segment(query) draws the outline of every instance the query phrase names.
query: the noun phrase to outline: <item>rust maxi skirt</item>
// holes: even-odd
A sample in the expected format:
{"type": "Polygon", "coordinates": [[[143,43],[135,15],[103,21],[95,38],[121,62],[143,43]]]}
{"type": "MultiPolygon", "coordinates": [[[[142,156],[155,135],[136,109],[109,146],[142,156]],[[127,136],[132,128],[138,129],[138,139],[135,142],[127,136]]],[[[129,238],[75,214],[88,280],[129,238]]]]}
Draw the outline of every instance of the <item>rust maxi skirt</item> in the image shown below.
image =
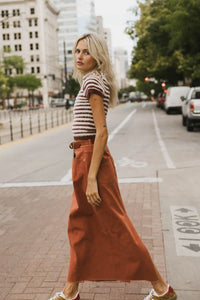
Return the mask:
{"type": "Polygon", "coordinates": [[[125,210],[119,190],[117,176],[113,160],[107,146],[102,159],[98,174],[98,187],[100,196],[102,200],[100,207],[93,207],[87,201],[85,193],[86,189],[88,173],[93,149],[93,144],[88,145],[83,145],[79,148],[74,150],[72,169],[72,179],[74,188],[68,224],[68,231],[70,246],[70,257],[68,277],[68,282],[95,281],[107,281],[112,280],[127,281],[138,280],[157,281],[157,277],[154,265],[150,256],[132,224],[125,210]]]}

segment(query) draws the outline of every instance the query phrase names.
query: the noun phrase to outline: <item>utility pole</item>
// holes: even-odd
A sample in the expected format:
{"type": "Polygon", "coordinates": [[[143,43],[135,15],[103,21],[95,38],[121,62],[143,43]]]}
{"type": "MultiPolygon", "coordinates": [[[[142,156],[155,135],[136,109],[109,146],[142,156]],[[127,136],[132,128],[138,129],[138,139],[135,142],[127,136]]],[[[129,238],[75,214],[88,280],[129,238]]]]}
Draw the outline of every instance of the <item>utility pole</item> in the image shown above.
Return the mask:
{"type": "Polygon", "coordinates": [[[66,95],[67,91],[67,87],[68,89],[67,82],[67,64],[66,49],[66,45],[64,40],[63,44],[64,48],[63,46],[64,50],[64,71],[65,85],[65,91],[64,89],[66,95]]]}

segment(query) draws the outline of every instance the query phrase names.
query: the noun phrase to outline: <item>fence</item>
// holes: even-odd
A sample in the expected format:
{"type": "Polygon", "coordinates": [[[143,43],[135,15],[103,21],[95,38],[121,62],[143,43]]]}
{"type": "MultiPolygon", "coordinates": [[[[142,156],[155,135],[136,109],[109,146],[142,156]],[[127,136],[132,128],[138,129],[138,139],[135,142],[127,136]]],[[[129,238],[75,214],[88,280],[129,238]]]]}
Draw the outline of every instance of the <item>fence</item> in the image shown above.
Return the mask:
{"type": "Polygon", "coordinates": [[[13,141],[38,133],[40,133],[51,128],[70,122],[72,119],[73,109],[66,110],[65,108],[51,108],[49,109],[38,110],[14,111],[0,111],[0,145],[8,142],[13,141]]]}

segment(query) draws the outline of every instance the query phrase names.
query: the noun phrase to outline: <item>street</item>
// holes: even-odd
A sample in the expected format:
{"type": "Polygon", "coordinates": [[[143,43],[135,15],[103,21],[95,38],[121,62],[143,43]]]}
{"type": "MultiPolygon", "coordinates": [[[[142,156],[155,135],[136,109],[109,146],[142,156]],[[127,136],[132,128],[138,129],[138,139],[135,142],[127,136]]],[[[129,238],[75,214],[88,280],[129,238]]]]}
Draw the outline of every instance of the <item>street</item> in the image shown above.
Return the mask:
{"type": "MultiPolygon", "coordinates": [[[[188,132],[182,125],[181,115],[177,114],[168,115],[151,102],[127,103],[110,109],[108,113],[108,119],[109,137],[108,144],[116,165],[122,195],[128,214],[141,237],[151,254],[156,265],[164,277],[175,289],[181,300],[200,300],[199,276],[200,272],[200,149],[200,131],[188,132]]],[[[0,266],[0,299],[18,300],[27,299],[41,300],[46,299],[62,289],[66,278],[69,259],[69,247],[67,239],[67,215],[69,211],[72,191],[71,172],[72,151],[68,146],[72,140],[71,123],[29,138],[0,146],[0,253],[1,257],[0,266]]],[[[143,300],[151,287],[150,283],[142,282],[125,283],[121,282],[114,282],[90,283],[81,283],[80,291],[81,299],[105,300],[110,299],[133,300],[143,300]]]]}

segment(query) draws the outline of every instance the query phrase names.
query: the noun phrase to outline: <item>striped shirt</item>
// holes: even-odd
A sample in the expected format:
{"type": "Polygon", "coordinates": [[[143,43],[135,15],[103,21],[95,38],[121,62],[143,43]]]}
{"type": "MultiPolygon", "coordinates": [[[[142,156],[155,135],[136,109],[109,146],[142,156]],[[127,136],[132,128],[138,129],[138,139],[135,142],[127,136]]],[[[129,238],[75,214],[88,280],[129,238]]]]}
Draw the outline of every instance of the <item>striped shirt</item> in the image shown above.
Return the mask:
{"type": "Polygon", "coordinates": [[[75,140],[94,138],[96,134],[96,130],[93,118],[92,110],[90,104],[89,99],[92,94],[96,94],[102,97],[104,106],[105,115],[107,115],[108,108],[110,99],[110,91],[108,83],[104,76],[96,72],[92,72],[87,74],[83,77],[83,80],[81,88],[77,96],[74,107],[73,116],[73,122],[72,129],[73,135],[75,140]]]}

